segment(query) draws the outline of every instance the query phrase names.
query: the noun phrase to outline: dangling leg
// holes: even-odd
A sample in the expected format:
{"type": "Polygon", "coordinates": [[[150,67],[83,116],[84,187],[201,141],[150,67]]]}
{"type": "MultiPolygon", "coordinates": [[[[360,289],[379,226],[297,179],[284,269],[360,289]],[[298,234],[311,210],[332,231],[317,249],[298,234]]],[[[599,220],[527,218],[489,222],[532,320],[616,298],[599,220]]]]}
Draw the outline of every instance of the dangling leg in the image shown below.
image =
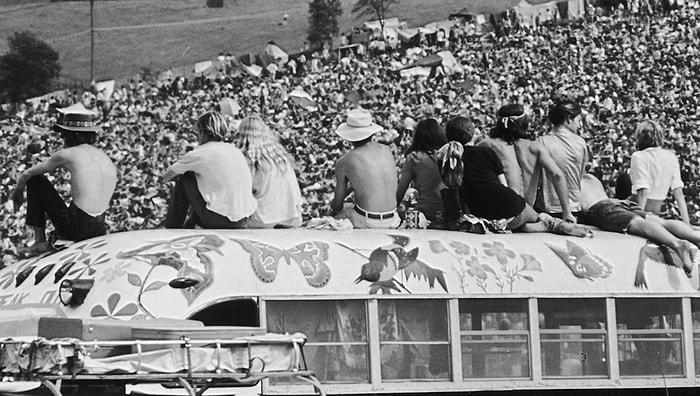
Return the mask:
{"type": "Polygon", "coordinates": [[[695,266],[694,262],[698,253],[698,247],[686,240],[679,239],[670,232],[659,222],[648,219],[656,216],[649,216],[646,219],[639,216],[633,219],[627,229],[628,233],[644,237],[658,244],[667,246],[673,250],[680,257],[682,264],[682,268],[686,274],[690,277],[695,266]]]}
{"type": "Polygon", "coordinates": [[[58,234],[67,233],[68,229],[68,219],[70,216],[68,209],[63,200],[45,176],[35,176],[28,180],[27,185],[27,211],[26,224],[33,229],[35,241],[33,245],[26,248],[23,252],[25,255],[29,256],[44,252],[50,249],[46,236],[46,218],[50,218],[58,234]]]}
{"type": "Polygon", "coordinates": [[[183,228],[186,220],[188,210],[190,205],[187,199],[186,189],[187,187],[184,181],[186,174],[180,177],[176,182],[171,192],[171,196],[166,216],[165,225],[166,228],[183,228]]]}

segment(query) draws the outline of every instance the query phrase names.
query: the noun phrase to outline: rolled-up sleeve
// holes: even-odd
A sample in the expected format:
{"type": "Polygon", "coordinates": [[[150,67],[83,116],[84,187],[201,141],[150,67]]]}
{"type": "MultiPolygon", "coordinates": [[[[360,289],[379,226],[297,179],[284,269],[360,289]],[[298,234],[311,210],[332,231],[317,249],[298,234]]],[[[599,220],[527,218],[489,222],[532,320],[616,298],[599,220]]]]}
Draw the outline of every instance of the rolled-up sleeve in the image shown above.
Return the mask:
{"type": "Polygon", "coordinates": [[[632,184],[632,192],[635,193],[640,189],[649,189],[651,186],[651,175],[644,163],[640,161],[639,157],[633,154],[631,158],[630,171],[629,173],[632,184]]]}

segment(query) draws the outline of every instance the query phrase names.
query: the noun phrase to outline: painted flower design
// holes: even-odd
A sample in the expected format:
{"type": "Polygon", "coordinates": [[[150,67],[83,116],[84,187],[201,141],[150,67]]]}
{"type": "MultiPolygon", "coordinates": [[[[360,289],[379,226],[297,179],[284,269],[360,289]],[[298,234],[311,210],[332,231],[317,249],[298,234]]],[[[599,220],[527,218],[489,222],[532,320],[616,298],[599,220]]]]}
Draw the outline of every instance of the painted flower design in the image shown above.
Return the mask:
{"type": "Polygon", "coordinates": [[[500,242],[495,241],[491,243],[486,242],[482,244],[485,250],[485,254],[489,256],[495,257],[501,265],[505,265],[508,262],[509,258],[512,259],[516,257],[516,253],[512,250],[508,249],[500,242]]]}
{"type": "Polygon", "coordinates": [[[465,261],[468,268],[467,272],[470,276],[475,277],[482,280],[487,280],[488,276],[487,272],[491,273],[495,275],[494,271],[489,265],[485,264],[480,264],[477,256],[472,258],[465,261]]]}
{"type": "Polygon", "coordinates": [[[126,270],[131,264],[126,262],[118,262],[113,268],[109,268],[105,269],[103,274],[100,280],[110,283],[119,277],[123,276],[127,273],[126,270]]]}
{"type": "Polygon", "coordinates": [[[470,247],[467,245],[461,242],[457,241],[453,241],[448,245],[453,248],[456,254],[461,255],[469,255],[470,253],[470,247]]]}
{"type": "Polygon", "coordinates": [[[106,308],[101,305],[97,305],[93,307],[90,313],[90,317],[100,317],[110,319],[117,319],[117,317],[130,317],[134,315],[138,312],[138,306],[134,303],[129,303],[119,308],[119,304],[121,297],[118,293],[114,293],[108,297],[106,308]]]}

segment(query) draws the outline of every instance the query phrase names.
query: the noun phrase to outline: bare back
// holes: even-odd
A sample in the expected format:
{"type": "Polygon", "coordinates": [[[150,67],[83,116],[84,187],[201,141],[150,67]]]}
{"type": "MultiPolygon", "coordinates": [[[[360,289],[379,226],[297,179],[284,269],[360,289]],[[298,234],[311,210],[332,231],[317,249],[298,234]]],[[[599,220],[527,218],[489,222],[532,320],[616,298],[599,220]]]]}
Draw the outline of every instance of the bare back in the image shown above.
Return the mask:
{"type": "Polygon", "coordinates": [[[519,139],[514,145],[518,163],[520,167],[522,175],[522,182],[523,190],[521,194],[529,205],[534,205],[536,198],[538,185],[539,185],[542,168],[539,158],[538,143],[527,139],[519,139]]]}
{"type": "MultiPolygon", "coordinates": [[[[375,212],[388,212],[397,208],[396,194],[398,179],[395,160],[391,151],[387,146],[373,142],[369,142],[361,146],[355,148],[343,156],[336,164],[337,183],[345,183],[349,182],[354,190],[354,198],[355,204],[368,211],[375,212]]],[[[334,201],[345,198],[336,195],[334,201]]]]}
{"type": "Polygon", "coordinates": [[[583,174],[581,181],[581,194],[580,199],[582,210],[586,211],[592,206],[600,201],[608,199],[608,197],[602,184],[596,177],[590,174],[583,174]]]}
{"type": "Polygon", "coordinates": [[[489,147],[494,150],[501,161],[503,166],[506,179],[509,188],[521,195],[523,194],[523,189],[522,172],[519,165],[514,145],[511,145],[500,139],[487,138],[479,142],[478,146],[482,146],[489,147]]]}
{"type": "Polygon", "coordinates": [[[103,213],[108,209],[110,200],[115,189],[117,178],[117,171],[111,159],[99,149],[87,144],[62,149],[54,155],[61,155],[63,165],[71,174],[71,189],[73,202],[81,209],[90,215],[98,215],[103,213]]]}

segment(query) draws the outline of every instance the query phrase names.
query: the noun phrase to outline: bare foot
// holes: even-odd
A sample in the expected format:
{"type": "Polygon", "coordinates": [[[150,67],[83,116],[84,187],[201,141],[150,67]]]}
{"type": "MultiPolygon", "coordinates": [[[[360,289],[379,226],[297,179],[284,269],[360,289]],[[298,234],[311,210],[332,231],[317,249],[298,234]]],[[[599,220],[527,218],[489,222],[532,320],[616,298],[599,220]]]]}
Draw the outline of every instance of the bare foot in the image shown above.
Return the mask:
{"type": "Polygon", "coordinates": [[[678,254],[681,259],[682,263],[682,268],[688,278],[692,278],[692,273],[696,265],[700,255],[696,246],[687,241],[681,241],[679,249],[678,254]]]}
{"type": "Polygon", "coordinates": [[[593,237],[592,231],[587,227],[583,225],[572,223],[567,222],[560,219],[553,227],[553,232],[559,234],[574,236],[579,237],[593,237]]]}
{"type": "Polygon", "coordinates": [[[48,251],[52,248],[48,242],[37,242],[29,246],[18,250],[19,255],[25,258],[29,258],[40,254],[48,251]]]}

